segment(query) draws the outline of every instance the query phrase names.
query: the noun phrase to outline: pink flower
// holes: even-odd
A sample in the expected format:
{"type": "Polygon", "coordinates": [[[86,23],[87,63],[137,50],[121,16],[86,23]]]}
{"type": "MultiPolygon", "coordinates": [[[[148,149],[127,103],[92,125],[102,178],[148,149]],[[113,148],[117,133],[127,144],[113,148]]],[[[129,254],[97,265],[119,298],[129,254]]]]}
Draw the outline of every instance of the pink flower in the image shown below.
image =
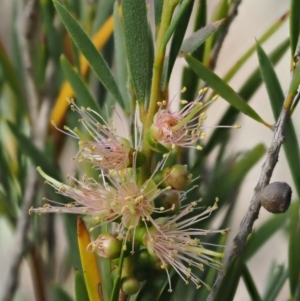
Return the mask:
{"type": "Polygon", "coordinates": [[[157,150],[160,150],[159,146],[155,143],[159,143],[166,150],[170,150],[176,146],[195,148],[200,150],[203,148],[197,143],[199,139],[203,139],[205,135],[201,129],[202,123],[206,118],[206,113],[199,113],[203,106],[202,100],[204,91],[202,89],[195,101],[188,103],[185,101],[181,101],[181,104],[186,104],[180,111],[172,112],[171,109],[171,102],[167,103],[164,101],[158,104],[160,106],[155,116],[148,136],[148,140],[151,146],[157,150]]]}
{"type": "MultiPolygon", "coordinates": [[[[163,101],[158,103],[159,107],[158,111],[155,115],[150,130],[147,135],[147,140],[150,146],[154,151],[166,153],[177,146],[202,150],[202,146],[199,144],[199,140],[205,139],[206,134],[203,130],[203,122],[207,117],[206,113],[200,111],[212,101],[216,100],[218,96],[213,97],[212,100],[204,104],[201,101],[208,88],[205,88],[200,90],[197,97],[193,102],[181,101],[181,105],[186,105],[179,111],[172,112],[171,107],[172,102],[163,101]]],[[[240,128],[239,124],[231,126],[216,126],[219,128],[240,128]]],[[[184,92],[185,88],[181,91],[184,92]]]]}
{"type": "MultiPolygon", "coordinates": [[[[130,142],[126,139],[117,135],[114,129],[110,127],[103,117],[93,110],[89,108],[86,109],[82,107],[80,108],[76,105],[74,101],[70,101],[70,105],[72,110],[80,114],[82,118],[78,120],[86,130],[86,133],[81,133],[77,127],[73,130],[65,126],[64,129],[67,130],[62,132],[74,138],[79,139],[79,152],[75,158],[79,161],[85,161],[93,164],[98,169],[109,169],[120,170],[130,165],[131,158],[130,158],[132,150],[131,151],[130,142]]],[[[60,131],[55,125],[54,126],[60,131]]]]}
{"type": "Polygon", "coordinates": [[[31,208],[29,213],[52,213],[57,212],[79,214],[84,214],[88,223],[92,225],[90,232],[95,227],[110,222],[115,222],[118,224],[117,229],[119,239],[132,240],[132,251],[134,247],[134,240],[136,228],[141,224],[145,225],[149,222],[155,227],[157,227],[155,220],[150,216],[154,213],[160,213],[173,210],[173,207],[168,209],[162,207],[156,208],[154,201],[162,192],[170,190],[170,186],[160,190],[157,185],[152,179],[153,175],[165,162],[161,162],[152,176],[143,184],[138,184],[137,171],[135,164],[137,153],[133,152],[133,167],[111,173],[102,173],[100,184],[93,179],[84,177],[82,182],[71,176],[72,183],[69,185],[62,184],[44,173],[39,167],[38,170],[45,179],[47,183],[54,187],[58,193],[71,198],[74,201],[65,205],[53,201],[39,208],[31,208]],[[54,207],[51,203],[57,204],[54,207]]]}
{"type": "Polygon", "coordinates": [[[46,179],[46,183],[55,188],[58,193],[72,199],[72,203],[63,204],[48,200],[51,204],[48,203],[39,208],[31,208],[28,213],[60,213],[83,214],[89,217],[89,222],[96,223],[101,223],[110,222],[116,219],[119,216],[111,209],[110,202],[116,197],[117,191],[112,186],[100,184],[91,178],[83,177],[81,182],[73,177],[68,177],[72,181],[69,186],[59,182],[47,175],[38,167],[39,173],[46,179]],[[53,203],[57,205],[57,206],[50,205],[53,203]]]}
{"type": "Polygon", "coordinates": [[[224,270],[222,263],[214,258],[222,258],[224,254],[205,248],[205,243],[201,243],[198,237],[212,233],[227,233],[230,229],[211,231],[213,230],[204,230],[196,228],[192,228],[193,225],[200,221],[209,217],[212,211],[218,208],[216,202],[213,207],[209,207],[204,211],[191,217],[186,216],[196,208],[197,202],[193,202],[180,212],[177,216],[170,218],[162,218],[158,222],[159,228],[152,227],[146,228],[139,233],[137,237],[146,247],[150,254],[159,260],[161,268],[166,270],[169,281],[169,291],[172,292],[171,282],[168,268],[172,267],[187,284],[191,281],[199,288],[204,285],[209,289],[211,288],[206,284],[193,272],[193,267],[203,271],[205,265],[215,268],[219,270],[224,270]]]}

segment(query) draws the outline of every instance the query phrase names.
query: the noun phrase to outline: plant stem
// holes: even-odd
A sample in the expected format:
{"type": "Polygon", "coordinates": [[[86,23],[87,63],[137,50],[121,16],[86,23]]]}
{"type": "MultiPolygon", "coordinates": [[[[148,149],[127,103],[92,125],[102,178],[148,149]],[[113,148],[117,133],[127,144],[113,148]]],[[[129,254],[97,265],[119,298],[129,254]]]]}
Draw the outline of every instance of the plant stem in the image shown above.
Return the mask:
{"type": "Polygon", "coordinates": [[[121,282],[122,270],[125,254],[125,252],[123,248],[120,256],[118,270],[118,274],[116,280],[114,281],[112,293],[110,299],[110,301],[118,301],[119,294],[121,282]]]}
{"type": "Polygon", "coordinates": [[[160,27],[158,35],[156,42],[156,54],[154,59],[152,81],[150,99],[146,117],[144,125],[143,134],[143,151],[146,157],[146,161],[144,165],[141,169],[140,182],[144,182],[148,178],[148,174],[150,169],[151,149],[145,137],[150,128],[153,121],[153,118],[157,110],[157,102],[160,101],[162,96],[161,91],[161,80],[163,68],[163,64],[165,56],[165,52],[167,43],[164,40],[165,35],[170,24],[175,7],[179,4],[179,0],[165,0],[163,5],[161,21],[160,27]]]}
{"type": "MultiPolygon", "coordinates": [[[[239,230],[233,241],[233,246],[230,250],[225,259],[224,264],[227,268],[234,258],[239,257],[246,243],[247,238],[252,231],[253,225],[255,221],[258,217],[261,205],[260,200],[260,194],[264,187],[269,184],[273,171],[278,161],[278,157],[281,146],[284,140],[284,130],[287,122],[290,116],[289,110],[282,108],[281,113],[273,129],[274,132],[273,139],[269,148],[266,160],[262,168],[261,174],[257,184],[254,190],[253,196],[246,214],[241,222],[239,230]]],[[[207,299],[207,301],[211,301],[214,300],[215,293],[220,285],[224,275],[223,273],[219,273],[217,278],[207,299]]]]}

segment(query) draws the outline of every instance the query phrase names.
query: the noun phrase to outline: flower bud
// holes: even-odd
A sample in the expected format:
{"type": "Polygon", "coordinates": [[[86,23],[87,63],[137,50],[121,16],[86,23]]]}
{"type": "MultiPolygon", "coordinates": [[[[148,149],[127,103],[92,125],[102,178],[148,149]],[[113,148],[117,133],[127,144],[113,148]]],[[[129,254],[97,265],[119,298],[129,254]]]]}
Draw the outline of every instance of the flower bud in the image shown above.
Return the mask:
{"type": "Polygon", "coordinates": [[[163,144],[157,141],[155,138],[156,137],[159,130],[153,124],[146,135],[146,137],[147,141],[151,149],[156,152],[163,153],[168,153],[172,149],[172,145],[170,144],[165,143],[163,144]]]}
{"type": "Polygon", "coordinates": [[[166,168],[164,172],[164,182],[166,186],[170,186],[174,189],[179,190],[183,190],[190,181],[190,174],[187,169],[186,165],[175,164],[174,166],[166,168]]]}
{"type": "Polygon", "coordinates": [[[91,248],[91,252],[96,251],[99,256],[105,258],[110,259],[114,259],[119,257],[121,252],[122,242],[113,235],[109,233],[104,233],[100,235],[99,235],[97,239],[88,246],[88,249],[91,248]]]}
{"type": "Polygon", "coordinates": [[[155,206],[164,208],[164,212],[159,214],[159,216],[171,216],[175,214],[179,213],[181,207],[180,194],[178,191],[172,190],[170,191],[165,191],[160,194],[155,200],[155,206]]]}
{"type": "Polygon", "coordinates": [[[128,295],[132,295],[137,293],[139,291],[140,285],[139,281],[134,277],[132,276],[127,276],[122,279],[121,287],[122,291],[128,295]]]}
{"type": "Polygon", "coordinates": [[[283,182],[275,182],[266,186],[263,190],[261,194],[261,205],[268,211],[272,213],[284,213],[289,207],[291,199],[292,192],[291,188],[287,183],[283,182]]]}
{"type": "Polygon", "coordinates": [[[153,267],[154,263],[155,263],[155,259],[151,256],[147,250],[148,249],[141,249],[137,255],[137,262],[139,267],[146,268],[153,267]]]}

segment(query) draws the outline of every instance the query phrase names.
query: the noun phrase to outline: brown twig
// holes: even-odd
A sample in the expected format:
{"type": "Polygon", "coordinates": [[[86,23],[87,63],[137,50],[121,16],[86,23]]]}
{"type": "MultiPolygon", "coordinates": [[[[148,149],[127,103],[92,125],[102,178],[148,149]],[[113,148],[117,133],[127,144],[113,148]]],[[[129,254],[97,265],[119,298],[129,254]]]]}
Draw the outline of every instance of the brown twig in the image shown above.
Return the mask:
{"type": "MultiPolygon", "coordinates": [[[[33,64],[31,52],[32,45],[33,33],[39,28],[36,24],[37,16],[39,7],[38,0],[25,1],[23,28],[21,36],[23,41],[22,46],[22,50],[25,73],[26,97],[31,126],[31,138],[33,142],[39,149],[43,149],[47,133],[51,105],[50,96],[46,94],[41,103],[33,73],[33,64]]],[[[26,252],[28,244],[28,233],[30,226],[30,218],[28,212],[32,206],[38,191],[38,179],[35,166],[29,166],[26,177],[24,196],[22,200],[22,206],[20,216],[17,223],[12,258],[8,270],[8,274],[5,279],[6,283],[4,286],[3,301],[9,301],[13,299],[16,290],[18,286],[20,265],[26,252]]],[[[53,76],[52,64],[50,62],[46,68],[50,70],[46,78],[53,76]]]]}
{"type": "MultiPolygon", "coordinates": [[[[263,166],[259,180],[254,190],[254,193],[248,209],[240,225],[238,233],[233,241],[233,248],[231,248],[224,261],[225,266],[228,267],[233,258],[238,257],[241,253],[245,245],[248,236],[252,231],[254,222],[258,218],[259,212],[261,206],[260,201],[260,194],[264,187],[269,184],[272,174],[278,160],[279,151],[284,140],[284,132],[285,126],[289,117],[289,110],[282,109],[281,113],[276,124],[273,129],[274,135],[270,146],[268,150],[267,157],[263,166]]],[[[215,282],[213,286],[210,294],[207,299],[207,301],[212,301],[219,286],[224,276],[224,273],[219,273],[215,282]]]]}
{"type": "Polygon", "coordinates": [[[32,205],[32,201],[36,192],[37,186],[37,175],[36,171],[34,167],[29,167],[25,183],[25,193],[22,202],[22,207],[21,214],[18,220],[16,233],[14,240],[14,247],[11,256],[12,260],[10,264],[8,272],[8,276],[3,280],[7,282],[5,283],[4,287],[3,301],[8,301],[12,300],[18,285],[19,266],[20,266],[24,254],[25,254],[27,246],[27,233],[29,228],[29,224],[28,211],[32,205]]]}

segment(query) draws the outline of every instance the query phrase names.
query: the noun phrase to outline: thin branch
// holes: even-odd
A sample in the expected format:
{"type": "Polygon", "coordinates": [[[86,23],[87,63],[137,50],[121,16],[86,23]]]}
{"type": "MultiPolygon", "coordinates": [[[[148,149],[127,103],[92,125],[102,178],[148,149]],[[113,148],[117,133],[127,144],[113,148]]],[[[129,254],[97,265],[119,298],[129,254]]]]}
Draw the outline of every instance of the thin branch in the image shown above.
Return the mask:
{"type": "MultiPolygon", "coordinates": [[[[22,51],[25,70],[26,97],[27,101],[31,124],[31,138],[34,144],[40,149],[44,148],[48,127],[48,123],[51,105],[51,97],[48,90],[40,105],[38,91],[33,75],[33,62],[31,56],[32,41],[34,33],[38,28],[36,25],[36,18],[38,11],[38,0],[25,1],[23,28],[22,34],[23,42],[23,47],[22,51]]],[[[32,206],[39,189],[37,173],[35,167],[29,166],[26,177],[24,196],[22,200],[22,206],[20,214],[17,224],[13,251],[7,277],[5,279],[6,283],[4,287],[3,301],[12,301],[19,282],[19,268],[28,247],[28,233],[30,226],[30,218],[28,211],[32,206]]],[[[46,82],[53,77],[54,72],[53,63],[50,61],[47,66],[46,82]]],[[[49,82],[52,83],[51,79],[49,82]]]]}
{"type": "Polygon", "coordinates": [[[227,36],[229,29],[230,26],[235,18],[238,14],[238,8],[242,1],[243,0],[234,0],[229,11],[228,15],[223,23],[217,39],[212,50],[209,58],[209,62],[208,67],[212,70],[215,68],[218,57],[224,41],[226,36],[227,36]]]}
{"type": "Polygon", "coordinates": [[[22,208],[20,216],[18,220],[16,233],[14,240],[14,247],[11,255],[12,261],[9,268],[8,275],[4,280],[6,281],[5,285],[3,286],[4,290],[3,301],[8,301],[12,300],[16,290],[18,286],[18,282],[19,268],[24,255],[27,248],[27,234],[30,224],[28,216],[28,211],[32,205],[32,201],[36,193],[38,180],[37,175],[35,168],[31,166],[28,171],[25,184],[25,193],[24,197],[22,201],[22,208]]]}
{"type": "MultiPolygon", "coordinates": [[[[250,203],[250,205],[240,225],[239,231],[233,241],[233,247],[231,248],[224,261],[225,266],[228,267],[230,263],[234,257],[238,257],[241,253],[246,243],[247,237],[252,231],[254,222],[258,218],[259,212],[261,205],[260,200],[260,196],[261,192],[265,186],[269,184],[272,174],[278,160],[279,151],[284,140],[284,132],[285,126],[289,118],[289,110],[282,109],[281,113],[276,124],[273,129],[274,135],[270,146],[268,150],[267,157],[263,166],[259,180],[254,190],[254,194],[250,203]]],[[[212,301],[219,286],[224,276],[224,273],[219,273],[217,278],[212,288],[210,295],[208,296],[207,301],[212,301]]]]}

